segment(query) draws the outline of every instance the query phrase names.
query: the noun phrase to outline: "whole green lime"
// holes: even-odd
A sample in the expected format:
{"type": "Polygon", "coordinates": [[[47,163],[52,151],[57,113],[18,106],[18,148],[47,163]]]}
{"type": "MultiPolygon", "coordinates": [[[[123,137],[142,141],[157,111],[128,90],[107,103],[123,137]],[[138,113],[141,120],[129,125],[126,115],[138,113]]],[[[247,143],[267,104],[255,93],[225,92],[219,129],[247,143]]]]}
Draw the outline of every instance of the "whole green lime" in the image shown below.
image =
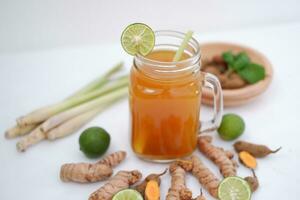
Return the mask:
{"type": "Polygon", "coordinates": [[[218,129],[219,136],[223,139],[229,141],[233,140],[237,138],[243,133],[245,129],[245,125],[244,121],[239,115],[233,114],[227,114],[223,116],[221,124],[219,128],[218,129]]]}
{"type": "Polygon", "coordinates": [[[110,142],[110,136],[107,131],[102,128],[98,127],[91,127],[82,132],[79,139],[80,149],[87,157],[91,158],[95,158],[99,157],[104,154],[107,150],[109,146],[110,142]]]}

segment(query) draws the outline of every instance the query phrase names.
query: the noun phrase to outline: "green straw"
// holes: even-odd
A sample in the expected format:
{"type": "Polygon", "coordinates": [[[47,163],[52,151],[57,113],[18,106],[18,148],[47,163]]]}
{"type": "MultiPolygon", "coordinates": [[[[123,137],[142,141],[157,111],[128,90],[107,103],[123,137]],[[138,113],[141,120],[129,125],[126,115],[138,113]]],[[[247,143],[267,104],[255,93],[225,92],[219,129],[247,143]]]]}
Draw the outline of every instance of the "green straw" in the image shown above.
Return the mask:
{"type": "Polygon", "coordinates": [[[193,31],[188,31],[185,35],[185,36],[179,48],[176,52],[176,53],[173,59],[173,62],[178,62],[181,58],[183,53],[187,46],[189,41],[192,37],[193,33],[193,31]]]}

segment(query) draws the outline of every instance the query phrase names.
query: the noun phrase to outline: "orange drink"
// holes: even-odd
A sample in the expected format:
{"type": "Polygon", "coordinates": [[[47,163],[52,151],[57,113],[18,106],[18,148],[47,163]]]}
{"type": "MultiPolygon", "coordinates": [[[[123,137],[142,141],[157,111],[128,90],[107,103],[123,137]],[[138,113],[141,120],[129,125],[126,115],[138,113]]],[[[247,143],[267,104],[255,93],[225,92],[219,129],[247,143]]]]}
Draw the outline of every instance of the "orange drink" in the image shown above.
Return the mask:
{"type": "MultiPolygon", "coordinates": [[[[193,152],[196,146],[200,126],[199,115],[200,117],[201,97],[202,87],[206,80],[206,76],[200,70],[200,51],[197,41],[193,39],[186,51],[178,62],[172,62],[176,50],[170,45],[157,45],[153,51],[145,57],[138,55],[134,58],[134,62],[130,76],[130,85],[129,89],[130,93],[131,127],[131,143],[133,151],[140,157],[153,160],[160,161],[170,160],[187,156],[193,152]]],[[[214,88],[219,91],[221,90],[217,79],[213,78],[212,83],[214,88]]],[[[168,37],[173,36],[171,32],[157,32],[158,36],[165,33],[168,37]]],[[[219,94],[217,101],[222,102],[219,94]]]]}

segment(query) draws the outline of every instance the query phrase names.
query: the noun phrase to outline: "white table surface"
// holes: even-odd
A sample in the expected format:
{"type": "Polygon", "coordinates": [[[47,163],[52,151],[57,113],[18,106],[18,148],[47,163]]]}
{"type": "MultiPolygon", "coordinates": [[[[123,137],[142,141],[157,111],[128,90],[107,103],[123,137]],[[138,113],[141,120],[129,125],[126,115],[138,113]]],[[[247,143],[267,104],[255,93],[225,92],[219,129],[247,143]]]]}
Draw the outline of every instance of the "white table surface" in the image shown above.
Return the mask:
{"type": "MultiPolygon", "coordinates": [[[[285,199],[294,200],[299,199],[300,165],[299,125],[300,89],[300,60],[299,56],[300,48],[300,23],[276,26],[205,34],[197,33],[197,37],[201,42],[210,41],[224,41],[241,43],[257,49],[266,55],[271,61],[274,66],[274,79],[269,89],[255,101],[245,106],[225,109],[225,113],[232,112],[237,113],[244,117],[246,124],[246,131],[240,139],[266,144],[273,148],[284,147],[280,152],[267,158],[258,160],[258,168],[256,172],[261,186],[251,199],[285,199]]],[[[0,54],[0,89],[1,93],[0,104],[1,111],[0,120],[0,128],[2,132],[13,124],[15,118],[38,107],[58,101],[103,72],[120,60],[125,60],[128,71],[132,59],[123,52],[119,44],[98,46],[85,46],[70,48],[48,50],[37,52],[27,52],[15,54],[0,54]]],[[[90,194],[104,183],[85,184],[67,183],[61,182],[59,178],[60,166],[64,163],[71,162],[94,161],[88,159],[80,152],[78,142],[79,132],[68,137],[54,142],[45,141],[29,149],[24,153],[18,153],[15,148],[16,140],[0,139],[0,200],[28,199],[33,200],[41,199],[45,200],[62,199],[78,200],[87,199],[90,194]]],[[[151,172],[158,172],[164,169],[167,165],[148,163],[140,160],[133,155],[129,145],[128,118],[128,102],[124,100],[101,114],[86,126],[102,126],[110,132],[112,137],[111,145],[108,153],[124,148],[128,153],[128,157],[125,162],[116,168],[115,172],[121,169],[139,169],[145,175],[151,172]]],[[[200,186],[192,176],[188,176],[188,185],[197,196],[200,186]]],[[[162,186],[162,197],[164,197],[169,185],[169,175],[163,177],[162,186]]],[[[216,135],[215,144],[231,149],[231,143],[221,141],[216,135]]],[[[217,168],[209,161],[201,156],[207,165],[219,176],[217,168]]],[[[238,171],[240,176],[245,176],[251,173],[241,165],[238,171]]],[[[208,117],[207,108],[204,108],[204,118],[208,117]]],[[[207,195],[207,200],[212,198],[207,195]]],[[[198,151],[194,152],[200,155],[198,151]]]]}

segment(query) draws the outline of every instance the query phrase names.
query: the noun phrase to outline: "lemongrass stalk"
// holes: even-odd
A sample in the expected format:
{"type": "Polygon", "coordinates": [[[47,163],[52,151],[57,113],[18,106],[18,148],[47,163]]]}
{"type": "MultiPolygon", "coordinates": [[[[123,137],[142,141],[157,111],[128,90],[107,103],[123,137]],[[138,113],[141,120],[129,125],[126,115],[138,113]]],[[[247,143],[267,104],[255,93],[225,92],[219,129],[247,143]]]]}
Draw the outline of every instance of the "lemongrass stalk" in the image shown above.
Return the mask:
{"type": "Polygon", "coordinates": [[[78,105],[91,100],[95,98],[113,91],[117,89],[125,86],[128,85],[128,76],[126,76],[118,79],[112,83],[101,88],[81,96],[72,98],[56,104],[41,108],[23,117],[20,117],[17,121],[18,125],[20,126],[24,126],[32,124],[36,124],[42,122],[46,120],[52,116],[78,105]]]}
{"type": "Polygon", "coordinates": [[[17,125],[16,125],[12,127],[7,130],[6,129],[5,136],[8,139],[16,138],[17,137],[22,136],[28,133],[37,127],[37,125],[30,125],[22,127],[21,127],[17,125]]]}
{"type": "Polygon", "coordinates": [[[188,45],[189,40],[192,38],[193,33],[192,31],[188,31],[185,35],[185,36],[180,46],[175,55],[173,59],[173,62],[178,62],[181,58],[184,51],[188,45]]]}
{"type": "Polygon", "coordinates": [[[103,75],[99,77],[85,86],[83,88],[76,92],[68,98],[72,98],[77,97],[90,92],[98,88],[103,86],[104,85],[109,82],[109,78],[117,72],[122,69],[122,68],[124,64],[123,62],[120,62],[117,64],[103,75]]]}
{"type": "Polygon", "coordinates": [[[53,116],[47,120],[41,125],[41,129],[43,132],[47,132],[61,124],[70,119],[90,110],[95,109],[96,109],[104,104],[106,104],[117,100],[124,96],[128,93],[128,89],[127,87],[123,87],[123,88],[115,90],[112,92],[105,95],[101,96],[96,99],[90,101],[65,111],[53,116]]]}
{"type": "Polygon", "coordinates": [[[65,137],[77,131],[78,130],[90,121],[110,105],[113,103],[111,102],[108,104],[103,104],[98,107],[99,108],[93,109],[68,120],[55,128],[52,129],[48,132],[46,134],[47,139],[52,140],[65,137]]]}
{"type": "Polygon", "coordinates": [[[16,146],[18,151],[21,152],[23,152],[28,148],[33,145],[38,143],[46,138],[46,137],[45,133],[41,131],[40,126],[37,127],[27,135],[22,138],[17,144],[16,146]]]}

